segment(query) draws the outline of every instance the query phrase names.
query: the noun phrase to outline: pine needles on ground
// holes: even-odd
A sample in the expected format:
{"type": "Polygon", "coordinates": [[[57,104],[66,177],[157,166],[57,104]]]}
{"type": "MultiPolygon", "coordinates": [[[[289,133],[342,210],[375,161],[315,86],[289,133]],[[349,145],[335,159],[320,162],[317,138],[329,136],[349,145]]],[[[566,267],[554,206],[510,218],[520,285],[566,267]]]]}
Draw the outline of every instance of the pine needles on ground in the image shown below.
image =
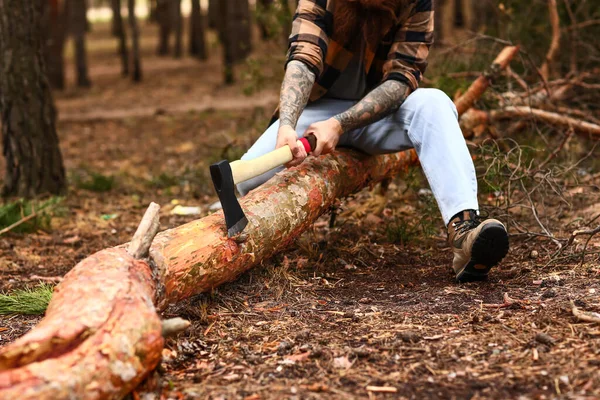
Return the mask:
{"type": "Polygon", "coordinates": [[[53,293],[54,286],[47,284],[40,284],[38,287],[34,288],[23,289],[17,290],[10,294],[0,294],[0,315],[15,314],[38,315],[44,314],[51,298],[53,293]]]}

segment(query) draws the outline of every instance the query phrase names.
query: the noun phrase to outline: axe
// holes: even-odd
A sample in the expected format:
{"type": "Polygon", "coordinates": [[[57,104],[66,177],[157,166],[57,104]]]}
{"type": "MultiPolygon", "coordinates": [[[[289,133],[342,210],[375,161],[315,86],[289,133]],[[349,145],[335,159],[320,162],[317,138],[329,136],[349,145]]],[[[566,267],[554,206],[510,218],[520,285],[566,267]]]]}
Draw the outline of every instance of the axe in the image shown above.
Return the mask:
{"type": "MultiPolygon", "coordinates": [[[[293,159],[293,155],[290,147],[286,145],[255,159],[249,160],[238,160],[230,163],[226,160],[221,161],[210,166],[211,177],[223,209],[228,234],[228,238],[234,236],[242,232],[248,223],[247,219],[235,195],[235,185],[253,178],[287,163],[293,159]]],[[[316,148],[316,137],[312,134],[298,140],[297,145],[303,146],[308,154],[316,148]]]]}

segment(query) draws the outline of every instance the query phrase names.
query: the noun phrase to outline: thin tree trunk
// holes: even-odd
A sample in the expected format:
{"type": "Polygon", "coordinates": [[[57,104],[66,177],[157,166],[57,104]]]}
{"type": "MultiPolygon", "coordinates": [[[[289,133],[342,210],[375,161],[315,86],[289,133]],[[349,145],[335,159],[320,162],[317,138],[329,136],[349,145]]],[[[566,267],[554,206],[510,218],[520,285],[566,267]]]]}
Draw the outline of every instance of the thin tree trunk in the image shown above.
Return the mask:
{"type": "Polygon", "coordinates": [[[132,40],[132,57],[133,69],[132,80],[135,82],[139,82],[142,80],[141,59],[140,55],[139,34],[139,30],[137,20],[135,13],[135,0],[128,0],[128,16],[129,24],[131,32],[132,40]]]}
{"type": "Polygon", "coordinates": [[[263,40],[270,38],[271,32],[271,27],[267,26],[267,20],[266,16],[270,11],[273,4],[274,0],[258,0],[256,4],[258,16],[257,20],[261,34],[263,40]]]}
{"type": "Polygon", "coordinates": [[[292,11],[290,8],[288,0],[279,0],[282,8],[282,14],[284,15],[284,19],[282,29],[283,30],[282,35],[283,42],[287,45],[288,39],[291,32],[292,26],[292,11]]]}
{"type": "Polygon", "coordinates": [[[159,26],[159,45],[157,50],[157,54],[161,56],[166,56],[169,52],[170,45],[169,45],[172,27],[171,28],[170,8],[170,4],[171,0],[157,0],[157,15],[159,26]]]}
{"type": "Polygon", "coordinates": [[[91,86],[91,82],[89,78],[88,71],[86,45],[86,23],[87,19],[86,12],[86,4],[85,0],[71,0],[71,22],[70,20],[71,31],[73,35],[75,52],[77,79],[77,85],[81,87],[87,87],[91,86]]]}
{"type": "Polygon", "coordinates": [[[181,58],[183,54],[183,21],[181,9],[181,0],[171,0],[171,15],[172,21],[170,25],[174,27],[175,41],[174,50],[174,54],[173,54],[175,58],[181,58]]]}
{"type": "Polygon", "coordinates": [[[65,191],[65,174],[55,126],[56,114],[46,74],[43,56],[42,2],[47,0],[26,1],[20,0],[0,0],[0,54],[4,56],[0,65],[0,107],[3,142],[3,152],[6,159],[6,167],[3,191],[3,195],[30,197],[45,193],[60,194],[65,191]]]}
{"type": "Polygon", "coordinates": [[[154,23],[158,22],[157,5],[157,0],[149,0],[149,19],[148,17],[149,22],[154,23]]]}
{"type": "Polygon", "coordinates": [[[201,9],[200,0],[191,0],[192,6],[190,20],[190,33],[189,50],[190,54],[202,60],[207,59],[204,20],[201,9]]]}
{"type": "Polygon", "coordinates": [[[234,8],[235,0],[221,0],[219,3],[219,37],[223,48],[224,82],[227,84],[232,84],[235,80],[234,72],[235,54],[234,50],[235,32],[234,26],[236,22],[234,18],[234,8]]]}
{"type": "Polygon", "coordinates": [[[229,1],[227,0],[209,0],[208,15],[208,28],[215,30],[220,30],[220,20],[221,22],[220,13],[220,2],[229,1]]]}
{"type": "Polygon", "coordinates": [[[65,85],[64,49],[67,33],[69,2],[56,0],[51,0],[49,3],[43,2],[44,15],[43,17],[44,35],[47,39],[44,48],[44,58],[46,63],[48,80],[54,89],[64,89],[65,85]]]}
{"type": "Polygon", "coordinates": [[[121,11],[121,0],[111,0],[111,4],[113,12],[113,33],[115,33],[119,43],[118,48],[118,54],[120,55],[122,68],[122,75],[126,77],[129,73],[129,57],[127,45],[126,31],[123,22],[121,11]]]}

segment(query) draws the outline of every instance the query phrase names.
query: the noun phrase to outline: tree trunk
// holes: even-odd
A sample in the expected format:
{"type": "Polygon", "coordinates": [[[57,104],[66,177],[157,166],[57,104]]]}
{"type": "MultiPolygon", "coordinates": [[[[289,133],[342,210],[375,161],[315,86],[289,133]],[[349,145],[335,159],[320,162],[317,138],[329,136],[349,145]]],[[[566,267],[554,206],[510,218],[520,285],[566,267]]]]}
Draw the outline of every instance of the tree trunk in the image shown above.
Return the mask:
{"type": "Polygon", "coordinates": [[[158,0],[149,0],[148,5],[149,3],[149,16],[148,18],[149,22],[154,23],[158,22],[157,3],[158,0]]]}
{"type": "Polygon", "coordinates": [[[181,9],[181,0],[171,0],[170,9],[171,20],[171,25],[174,29],[175,36],[174,55],[175,58],[181,58],[183,54],[183,21],[181,9]]]}
{"type": "Polygon", "coordinates": [[[169,44],[171,32],[172,28],[171,29],[170,6],[171,0],[157,0],[157,15],[159,26],[159,45],[157,51],[157,55],[164,56],[168,54],[170,46],[169,44]]]}
{"type": "Polygon", "coordinates": [[[268,20],[267,16],[271,10],[274,0],[258,0],[256,4],[257,12],[257,20],[258,24],[261,34],[263,40],[269,39],[271,35],[271,28],[267,24],[268,20]]]}
{"type": "Polygon", "coordinates": [[[43,2],[43,7],[44,11],[43,16],[44,35],[47,39],[44,48],[44,59],[46,64],[48,78],[52,87],[56,89],[64,89],[65,85],[64,58],[64,47],[67,33],[69,1],[50,0],[49,2],[43,2]]]}
{"type": "Polygon", "coordinates": [[[204,20],[201,9],[200,0],[191,0],[192,6],[190,20],[190,32],[189,51],[191,55],[203,60],[207,60],[204,20]]]}
{"type": "Polygon", "coordinates": [[[234,4],[236,0],[221,0],[218,5],[219,7],[219,18],[220,18],[218,26],[219,32],[219,38],[221,42],[223,50],[224,80],[225,84],[232,84],[235,80],[234,71],[235,55],[234,51],[235,31],[234,26],[236,22],[234,18],[234,4]]]}
{"type": "Polygon", "coordinates": [[[77,79],[77,85],[80,87],[87,87],[91,86],[91,82],[89,78],[87,61],[86,44],[85,40],[86,36],[86,26],[87,22],[86,9],[86,0],[70,0],[71,4],[70,11],[71,11],[70,22],[71,31],[73,35],[75,52],[77,79]]]}
{"type": "Polygon", "coordinates": [[[347,196],[365,187],[387,178],[417,162],[416,153],[411,151],[373,157],[347,150],[311,159],[278,175],[240,201],[249,221],[243,236],[228,239],[222,211],[158,234],[149,249],[149,262],[135,259],[146,254],[145,248],[139,251],[136,243],[148,243],[153,235],[138,234],[158,225],[144,218],[130,246],[104,250],[84,260],[68,273],[56,289],[44,319],[37,327],[15,342],[0,349],[0,398],[38,399],[99,398],[115,398],[123,396],[156,366],[163,344],[153,304],[162,310],[169,304],[203,292],[209,292],[219,285],[236,279],[240,274],[287,247],[339,198],[347,196]]]}
{"type": "Polygon", "coordinates": [[[128,0],[128,17],[132,40],[132,55],[133,69],[132,80],[135,82],[139,82],[142,80],[141,59],[140,55],[139,34],[139,30],[136,16],[135,11],[135,0],[128,0]]]}
{"type": "Polygon", "coordinates": [[[287,45],[289,36],[290,36],[292,28],[292,11],[290,8],[288,0],[279,0],[282,8],[282,13],[284,17],[282,27],[283,33],[282,31],[282,36],[283,42],[287,45]]]}
{"type": "Polygon", "coordinates": [[[55,126],[56,114],[46,74],[43,57],[42,1],[1,0],[0,5],[0,53],[3,57],[0,66],[0,106],[3,143],[3,152],[6,159],[6,168],[3,195],[26,197],[33,197],[40,194],[62,194],[65,190],[65,174],[55,126]]]}
{"type": "Polygon", "coordinates": [[[208,28],[215,30],[220,31],[220,25],[221,21],[220,14],[220,2],[226,1],[228,0],[209,0],[208,15],[208,28]]]}
{"type": "Polygon", "coordinates": [[[123,22],[121,11],[121,0],[111,0],[111,4],[113,12],[113,33],[116,33],[119,43],[118,48],[118,52],[120,56],[121,60],[122,70],[122,75],[126,77],[129,73],[129,57],[127,45],[126,31],[123,22]]]}

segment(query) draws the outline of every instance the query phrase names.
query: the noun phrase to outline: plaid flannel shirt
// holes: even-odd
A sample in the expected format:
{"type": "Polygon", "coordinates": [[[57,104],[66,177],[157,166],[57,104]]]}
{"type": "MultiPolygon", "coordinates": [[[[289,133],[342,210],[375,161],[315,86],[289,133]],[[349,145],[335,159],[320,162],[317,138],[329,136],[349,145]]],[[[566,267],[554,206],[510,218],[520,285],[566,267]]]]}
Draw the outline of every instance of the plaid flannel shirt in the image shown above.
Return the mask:
{"type": "MultiPolygon", "coordinates": [[[[397,11],[398,21],[395,25],[381,26],[381,39],[375,43],[367,43],[363,61],[369,90],[389,79],[403,81],[411,91],[416,90],[427,65],[427,57],[433,40],[434,22],[433,0],[407,0],[405,8],[397,11]]],[[[293,22],[292,32],[289,39],[289,46],[286,65],[288,61],[297,60],[303,62],[314,72],[317,78],[309,100],[314,101],[324,96],[351,61],[354,55],[349,49],[351,38],[338,38],[333,36],[333,9],[335,0],[300,0],[293,22]]]]}

